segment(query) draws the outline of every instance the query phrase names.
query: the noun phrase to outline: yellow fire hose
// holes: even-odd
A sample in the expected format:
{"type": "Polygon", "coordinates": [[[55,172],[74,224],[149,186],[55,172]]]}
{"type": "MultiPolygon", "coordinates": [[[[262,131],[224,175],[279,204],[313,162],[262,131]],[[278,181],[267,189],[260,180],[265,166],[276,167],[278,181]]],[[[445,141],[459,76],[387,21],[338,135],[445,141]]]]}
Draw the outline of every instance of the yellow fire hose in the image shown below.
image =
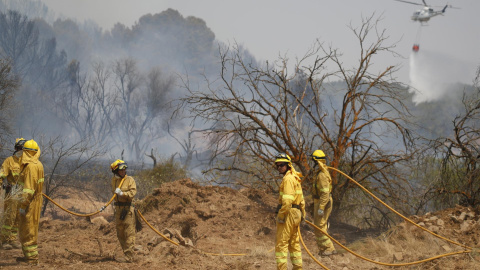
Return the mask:
{"type": "Polygon", "coordinates": [[[405,266],[417,264],[426,262],[434,260],[443,257],[471,252],[471,250],[467,250],[455,252],[448,253],[436,256],[429,258],[423,260],[406,263],[401,263],[395,264],[389,263],[385,263],[372,260],[360,255],[349,249],[338,241],[332,237],[326,232],[307,220],[305,220],[305,222],[321,232],[330,239],[348,252],[361,259],[377,264],[387,266],[405,266]]]}
{"type": "MultiPolygon", "coordinates": [[[[73,212],[61,206],[56,202],[45,194],[43,192],[42,194],[43,196],[57,206],[68,213],[69,213],[76,216],[83,217],[87,217],[95,215],[101,212],[106,209],[107,206],[111,204],[117,194],[114,194],[108,202],[98,210],[92,213],[86,214],[82,214],[73,212]]],[[[118,187],[120,188],[122,185],[125,179],[126,178],[123,178],[120,183],[118,187]]]]}
{"type": "Polygon", "coordinates": [[[448,242],[465,248],[471,250],[472,248],[468,246],[462,244],[446,238],[435,233],[417,224],[413,221],[403,215],[385,203],[368,190],[352,178],[343,172],[333,167],[328,167],[329,169],[334,170],[338,172],[346,177],[351,181],[358,186],[364,191],[375,199],[390,210],[410,223],[423,230],[435,236],[448,242]]]}
{"type": "Polygon", "coordinates": [[[140,211],[137,211],[142,220],[156,233],[162,237],[166,240],[177,246],[179,246],[179,244],[173,241],[167,237],[162,234],[151,225],[144,217],[141,213],[140,211]]]}
{"type": "MultiPolygon", "coordinates": [[[[387,266],[405,266],[422,263],[437,259],[443,257],[466,253],[470,253],[472,248],[448,239],[432,232],[414,222],[401,214],[389,206],[353,179],[338,169],[332,167],[328,167],[329,169],[337,171],[346,177],[390,210],[412,224],[429,233],[448,242],[466,248],[467,250],[449,253],[444,254],[418,261],[406,263],[396,264],[384,263],[375,261],[362,256],[352,251],[332,237],[326,232],[322,230],[306,219],[305,222],[321,232],[330,239],[348,252],[361,259],[377,264],[387,266]]],[[[95,212],[87,214],[82,214],[73,212],[61,206],[46,195],[42,193],[42,195],[54,204],[66,212],[76,216],[85,217],[91,216],[102,212],[115,198],[116,194],[114,194],[107,204],[106,204],[100,209],[95,212]]],[[[173,244],[178,246],[178,244],[162,234],[151,225],[143,216],[139,210],[138,212],[141,219],[156,233],[173,244]]],[[[323,268],[328,270],[328,268],[319,262],[311,253],[306,246],[300,232],[300,226],[298,228],[299,237],[304,248],[312,259],[323,268]]],[[[248,254],[233,254],[209,253],[198,250],[206,255],[221,256],[245,256],[248,254]]],[[[118,186],[121,187],[125,179],[124,177],[118,186]]],[[[274,248],[268,251],[268,252],[272,251],[274,248]]]]}
{"type": "Polygon", "coordinates": [[[298,231],[299,237],[301,241],[302,245],[303,246],[305,250],[312,259],[319,265],[324,269],[328,270],[330,269],[325,266],[319,261],[315,258],[306,246],[303,240],[300,230],[300,226],[298,226],[298,231]]]}

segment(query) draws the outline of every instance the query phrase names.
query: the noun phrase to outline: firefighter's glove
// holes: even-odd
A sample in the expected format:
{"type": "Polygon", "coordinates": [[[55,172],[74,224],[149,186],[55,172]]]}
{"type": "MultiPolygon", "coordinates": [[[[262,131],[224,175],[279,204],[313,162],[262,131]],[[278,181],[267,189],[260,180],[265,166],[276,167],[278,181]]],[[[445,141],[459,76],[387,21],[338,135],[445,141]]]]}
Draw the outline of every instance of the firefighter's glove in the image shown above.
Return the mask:
{"type": "Polygon", "coordinates": [[[115,191],[115,192],[118,196],[122,196],[123,194],[123,193],[120,188],[116,188],[115,191]]]}
{"type": "Polygon", "coordinates": [[[21,208],[19,210],[19,214],[23,216],[26,216],[26,210],[21,208]]]}
{"type": "Polygon", "coordinates": [[[318,209],[317,214],[319,217],[323,217],[324,215],[324,210],[320,209],[318,209]]]}
{"type": "Polygon", "coordinates": [[[279,218],[278,216],[276,220],[278,224],[279,223],[283,223],[282,224],[286,222],[284,220],[279,218]]]}

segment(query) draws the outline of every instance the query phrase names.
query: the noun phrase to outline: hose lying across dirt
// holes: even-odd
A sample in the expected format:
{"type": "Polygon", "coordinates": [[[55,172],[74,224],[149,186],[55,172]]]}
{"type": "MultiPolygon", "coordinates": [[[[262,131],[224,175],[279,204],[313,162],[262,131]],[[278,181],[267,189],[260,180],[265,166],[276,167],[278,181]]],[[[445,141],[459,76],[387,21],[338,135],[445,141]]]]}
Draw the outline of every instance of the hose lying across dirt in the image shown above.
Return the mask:
{"type": "MultiPolygon", "coordinates": [[[[117,194],[114,194],[108,202],[98,210],[92,213],[85,214],[77,213],[71,211],[61,206],[56,202],[45,194],[43,192],[42,194],[43,196],[57,206],[68,213],[76,216],[83,217],[87,217],[95,215],[103,211],[106,207],[112,203],[114,199],[117,194]]],[[[118,186],[121,187],[125,179],[126,178],[123,178],[118,186]]]]}
{"type": "MultiPolygon", "coordinates": [[[[448,253],[417,261],[406,263],[399,263],[397,264],[378,262],[367,258],[360,255],[349,249],[331,236],[325,231],[321,229],[306,219],[305,222],[321,232],[338,245],[353,255],[361,259],[377,264],[387,266],[405,266],[423,263],[443,257],[472,252],[472,248],[439,235],[417,224],[413,221],[404,216],[381,200],[352,178],[341,171],[333,167],[328,167],[328,169],[336,171],[342,174],[359,187],[390,210],[401,217],[406,221],[427,232],[439,238],[456,245],[465,248],[466,250],[448,253]]],[[[82,214],[73,212],[61,206],[49,197],[42,193],[44,197],[63,210],[75,216],[84,217],[92,216],[101,212],[109,205],[112,203],[116,195],[115,193],[106,205],[94,212],[87,214],[82,214]]],[[[157,230],[146,220],[142,214],[138,211],[141,219],[156,233],[173,244],[178,246],[178,244],[162,234],[157,230]]],[[[319,262],[311,253],[306,246],[301,235],[299,226],[298,231],[300,240],[305,250],[314,261],[323,268],[328,270],[328,268],[319,262]]],[[[215,256],[245,256],[248,254],[235,254],[213,253],[209,253],[198,250],[204,254],[215,256]]],[[[121,187],[124,180],[123,178],[119,185],[121,187]]],[[[272,249],[267,252],[270,252],[274,249],[272,249]]]]}

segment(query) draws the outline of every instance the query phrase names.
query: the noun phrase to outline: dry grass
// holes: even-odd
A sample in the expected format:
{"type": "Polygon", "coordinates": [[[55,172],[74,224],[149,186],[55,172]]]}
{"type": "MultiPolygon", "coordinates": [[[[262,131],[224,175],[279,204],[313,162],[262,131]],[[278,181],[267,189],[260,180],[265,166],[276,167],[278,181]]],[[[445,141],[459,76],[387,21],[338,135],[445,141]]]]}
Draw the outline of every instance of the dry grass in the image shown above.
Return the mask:
{"type": "MultiPolygon", "coordinates": [[[[398,226],[379,237],[375,238],[368,238],[354,243],[348,248],[363,256],[373,260],[388,263],[404,263],[418,261],[443,254],[462,250],[462,248],[456,246],[427,233],[412,225],[398,226]],[[393,254],[401,255],[403,259],[396,261],[393,254]]],[[[429,262],[410,266],[403,266],[396,269],[480,269],[480,266],[478,253],[470,255],[458,255],[446,257],[429,262]]],[[[371,264],[371,268],[366,268],[360,267],[360,269],[383,269],[383,266],[371,264]]]]}
{"type": "Polygon", "coordinates": [[[272,258],[273,254],[274,254],[274,250],[272,250],[272,247],[268,246],[255,246],[253,249],[249,250],[248,249],[249,255],[250,256],[254,257],[267,258],[272,258]]]}

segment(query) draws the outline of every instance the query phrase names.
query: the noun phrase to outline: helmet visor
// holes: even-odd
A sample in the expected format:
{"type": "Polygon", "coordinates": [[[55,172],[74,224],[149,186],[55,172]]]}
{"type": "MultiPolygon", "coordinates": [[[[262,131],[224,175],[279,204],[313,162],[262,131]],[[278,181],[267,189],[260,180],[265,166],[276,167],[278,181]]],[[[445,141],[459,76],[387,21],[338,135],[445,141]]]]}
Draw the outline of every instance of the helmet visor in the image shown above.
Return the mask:
{"type": "Polygon", "coordinates": [[[125,163],[121,164],[119,164],[118,167],[119,170],[122,170],[127,168],[127,164],[125,163]]]}

